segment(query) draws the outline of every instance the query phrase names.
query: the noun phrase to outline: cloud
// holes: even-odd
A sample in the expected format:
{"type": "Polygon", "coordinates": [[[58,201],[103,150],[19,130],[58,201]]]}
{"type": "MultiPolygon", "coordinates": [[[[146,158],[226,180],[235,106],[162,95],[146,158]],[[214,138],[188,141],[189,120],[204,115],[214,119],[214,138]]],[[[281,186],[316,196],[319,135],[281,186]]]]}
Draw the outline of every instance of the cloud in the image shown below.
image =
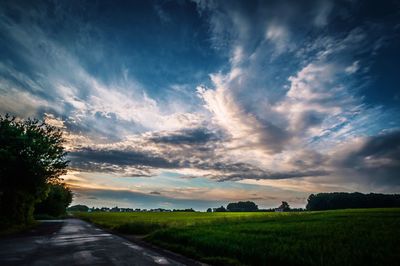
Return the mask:
{"type": "Polygon", "coordinates": [[[288,48],[290,44],[290,40],[288,30],[284,25],[276,24],[275,22],[271,22],[268,26],[266,32],[265,37],[266,35],[266,39],[274,43],[275,47],[275,52],[276,54],[280,54],[283,52],[288,48]]]}
{"type": "Polygon", "coordinates": [[[288,179],[306,177],[321,176],[325,176],[329,175],[329,172],[322,170],[300,171],[280,172],[258,171],[252,168],[248,169],[244,168],[236,172],[232,172],[225,174],[210,175],[206,175],[206,177],[219,181],[237,181],[246,179],[249,180],[263,180],[267,179],[276,180],[288,179]]]}
{"type": "Polygon", "coordinates": [[[205,128],[194,128],[192,129],[184,129],[179,131],[173,132],[158,132],[151,135],[150,140],[156,143],[172,144],[181,145],[185,144],[190,145],[194,145],[205,144],[211,141],[215,141],[220,138],[214,133],[205,128]]]}
{"type": "Polygon", "coordinates": [[[315,154],[311,156],[307,154],[300,156],[301,160],[292,161],[305,169],[313,168],[317,165],[326,171],[328,175],[319,175],[295,178],[274,180],[266,179],[255,180],[251,179],[246,179],[241,182],[249,184],[255,184],[278,187],[284,189],[299,189],[303,191],[315,192],[326,191],[356,191],[367,192],[374,191],[378,192],[395,193],[399,190],[400,186],[398,174],[400,169],[399,150],[400,134],[398,130],[388,130],[374,136],[364,137],[355,137],[330,149],[328,154],[315,154]]]}
{"type": "Polygon", "coordinates": [[[319,1],[319,7],[317,10],[316,15],[314,20],[314,24],[319,27],[322,27],[327,25],[329,16],[332,11],[334,6],[332,2],[328,0],[323,0],[325,1],[319,1]]]}
{"type": "Polygon", "coordinates": [[[149,176],[158,174],[157,169],[174,169],[194,167],[216,158],[215,152],[221,136],[205,128],[189,128],[184,130],[170,131],[149,132],[136,135],[131,135],[128,139],[112,143],[98,144],[93,143],[89,146],[76,147],[68,154],[71,161],[71,167],[85,171],[101,171],[125,175],[126,176],[149,176]]]}
{"type": "Polygon", "coordinates": [[[330,173],[313,165],[313,171],[304,167],[305,163],[296,162],[302,166],[298,170],[272,171],[244,161],[231,160],[221,153],[225,153],[225,150],[219,147],[223,140],[212,135],[204,135],[202,129],[175,132],[169,136],[162,133],[145,134],[141,136],[137,136],[134,140],[118,143],[94,146],[94,148],[83,148],[75,150],[69,153],[72,169],[91,172],[103,172],[132,177],[157,176],[162,171],[174,171],[180,173],[187,178],[205,177],[217,181],[232,181],[246,179],[283,179],[310,176],[324,176],[330,173]],[[185,135],[182,133],[190,133],[185,135]]]}
{"type": "Polygon", "coordinates": [[[324,122],[329,121],[329,127],[343,122],[357,110],[360,102],[352,96],[340,80],[339,76],[342,70],[336,63],[318,62],[309,64],[302,69],[294,76],[289,77],[290,87],[284,99],[276,105],[275,109],[286,116],[289,124],[289,128],[292,133],[299,136],[307,136],[320,134],[327,129],[324,122]]]}
{"type": "Polygon", "coordinates": [[[342,175],[357,180],[368,180],[368,182],[372,187],[387,186],[393,186],[392,189],[399,188],[400,184],[399,172],[400,172],[400,130],[395,130],[393,131],[383,132],[378,135],[354,140],[353,142],[342,147],[332,156],[332,163],[342,175]]]}
{"type": "Polygon", "coordinates": [[[353,64],[352,64],[345,69],[345,72],[349,74],[353,74],[359,70],[359,61],[354,61],[353,64]]]}
{"type": "Polygon", "coordinates": [[[89,148],[85,148],[76,151],[70,152],[68,156],[71,161],[71,166],[73,169],[77,169],[85,171],[118,173],[127,176],[149,176],[154,175],[153,170],[159,168],[167,169],[170,168],[177,168],[179,165],[179,161],[173,160],[169,160],[165,157],[162,157],[156,154],[147,153],[139,151],[131,150],[96,150],[89,148]]]}
{"type": "Polygon", "coordinates": [[[246,111],[245,107],[240,105],[240,103],[228,89],[230,77],[226,81],[216,77],[214,80],[214,84],[218,87],[215,89],[207,89],[200,87],[197,89],[200,96],[205,102],[205,106],[213,115],[214,122],[224,129],[232,138],[232,148],[240,148],[247,147],[251,149],[257,146],[263,146],[267,152],[280,152],[283,148],[282,146],[288,137],[285,130],[275,125],[271,121],[265,120],[260,120],[258,117],[251,113],[246,111]]]}
{"type": "Polygon", "coordinates": [[[3,85],[0,91],[2,94],[0,101],[0,109],[1,113],[5,113],[16,114],[23,117],[34,117],[37,115],[38,107],[46,108],[51,105],[45,100],[40,98],[33,95],[28,92],[19,90],[12,87],[12,84],[10,87],[6,86],[6,82],[0,80],[1,84],[3,85]]]}

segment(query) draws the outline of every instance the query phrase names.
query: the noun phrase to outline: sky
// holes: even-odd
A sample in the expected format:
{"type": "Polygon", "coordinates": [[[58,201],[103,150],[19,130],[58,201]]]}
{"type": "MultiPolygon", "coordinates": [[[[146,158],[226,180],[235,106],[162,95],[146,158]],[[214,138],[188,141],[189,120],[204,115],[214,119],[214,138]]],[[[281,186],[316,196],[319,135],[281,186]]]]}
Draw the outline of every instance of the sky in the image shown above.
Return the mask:
{"type": "Polygon", "coordinates": [[[400,42],[400,1],[328,1],[197,1],[2,1],[0,8],[0,115],[8,113],[23,119],[30,117],[39,118],[63,130],[70,162],[69,171],[63,178],[75,193],[73,204],[143,208],[192,208],[199,210],[249,199],[264,208],[279,206],[281,201],[288,201],[291,206],[304,207],[311,193],[339,191],[355,192],[400,193],[400,187],[400,42]]]}

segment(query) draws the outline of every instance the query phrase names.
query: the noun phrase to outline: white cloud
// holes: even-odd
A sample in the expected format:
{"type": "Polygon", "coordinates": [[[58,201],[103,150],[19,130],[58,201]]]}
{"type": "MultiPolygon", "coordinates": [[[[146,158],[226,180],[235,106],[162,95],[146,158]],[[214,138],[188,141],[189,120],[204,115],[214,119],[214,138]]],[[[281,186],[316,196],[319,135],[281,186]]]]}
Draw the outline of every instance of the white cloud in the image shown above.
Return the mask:
{"type": "Polygon", "coordinates": [[[231,141],[226,144],[228,149],[240,149],[242,153],[245,150],[251,150],[252,153],[259,153],[260,155],[279,152],[286,137],[284,131],[267,121],[261,121],[254,115],[246,110],[235,97],[234,93],[229,89],[229,83],[234,79],[238,77],[234,70],[226,78],[219,75],[213,76],[213,80],[216,87],[215,89],[208,89],[201,87],[198,88],[198,93],[205,103],[205,107],[212,113],[213,122],[218,126],[226,130],[231,137],[231,141]]]}
{"type": "Polygon", "coordinates": [[[325,63],[311,63],[303,68],[294,76],[289,77],[290,87],[284,99],[276,105],[275,110],[285,115],[289,122],[290,131],[299,136],[311,134],[316,135],[320,134],[325,129],[324,120],[331,118],[336,117],[336,120],[341,120],[337,115],[344,114],[347,109],[354,105],[355,101],[337,81],[337,75],[339,71],[338,67],[333,64],[325,63]]]}
{"type": "Polygon", "coordinates": [[[0,84],[2,87],[0,90],[1,95],[0,100],[0,111],[3,113],[9,113],[12,115],[19,115],[25,117],[34,117],[38,115],[38,108],[42,107],[43,108],[49,107],[50,105],[47,101],[36,96],[26,91],[22,91],[8,86],[7,81],[0,79],[0,84]]]}
{"type": "Polygon", "coordinates": [[[358,71],[360,67],[359,65],[359,61],[354,61],[353,64],[345,68],[345,72],[349,74],[352,74],[358,71]]]}
{"type": "Polygon", "coordinates": [[[275,46],[275,54],[279,54],[285,51],[290,45],[290,36],[287,28],[283,25],[276,22],[272,22],[268,25],[265,36],[267,40],[271,41],[275,46]]]}

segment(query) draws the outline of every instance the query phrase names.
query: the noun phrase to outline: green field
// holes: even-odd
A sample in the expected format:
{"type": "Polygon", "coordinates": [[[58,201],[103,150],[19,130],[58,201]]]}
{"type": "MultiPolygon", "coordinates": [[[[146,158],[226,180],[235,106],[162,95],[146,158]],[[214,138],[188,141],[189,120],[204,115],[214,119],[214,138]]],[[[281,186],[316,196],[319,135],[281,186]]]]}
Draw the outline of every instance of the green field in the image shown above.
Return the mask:
{"type": "Polygon", "coordinates": [[[139,213],[75,213],[76,216],[104,227],[128,234],[146,234],[145,240],[166,248],[214,265],[400,265],[400,209],[366,209],[292,213],[139,213]]]}

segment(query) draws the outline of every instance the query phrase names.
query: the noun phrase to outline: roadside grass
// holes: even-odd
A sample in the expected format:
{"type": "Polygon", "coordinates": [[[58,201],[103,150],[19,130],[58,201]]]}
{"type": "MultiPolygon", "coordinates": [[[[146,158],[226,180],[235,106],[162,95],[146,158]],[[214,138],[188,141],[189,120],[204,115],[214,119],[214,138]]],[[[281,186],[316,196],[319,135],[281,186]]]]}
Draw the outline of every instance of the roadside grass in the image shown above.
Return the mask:
{"type": "Polygon", "coordinates": [[[34,216],[34,220],[33,220],[26,224],[21,225],[16,225],[9,221],[5,222],[0,222],[0,237],[2,237],[17,234],[26,232],[39,226],[40,224],[40,220],[48,220],[63,219],[68,218],[67,214],[55,217],[50,215],[44,214],[35,214],[34,216]]]}
{"type": "Polygon", "coordinates": [[[36,227],[38,224],[38,222],[36,221],[32,221],[31,223],[23,225],[10,225],[9,223],[7,224],[0,224],[0,237],[8,236],[11,235],[24,232],[36,227]]]}
{"type": "Polygon", "coordinates": [[[104,227],[128,234],[147,234],[145,240],[166,248],[189,256],[213,265],[399,265],[400,259],[400,208],[391,209],[357,209],[315,212],[287,213],[75,213],[76,216],[104,227]]]}

